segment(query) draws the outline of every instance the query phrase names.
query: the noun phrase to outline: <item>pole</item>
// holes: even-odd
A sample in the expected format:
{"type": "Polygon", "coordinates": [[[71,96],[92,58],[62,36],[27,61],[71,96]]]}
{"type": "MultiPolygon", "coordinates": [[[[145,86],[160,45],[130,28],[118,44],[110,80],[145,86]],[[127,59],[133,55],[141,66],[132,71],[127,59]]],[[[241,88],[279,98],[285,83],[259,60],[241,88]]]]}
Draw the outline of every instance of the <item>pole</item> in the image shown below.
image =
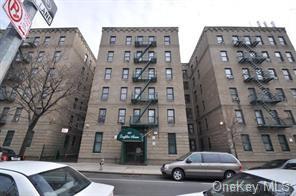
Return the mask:
{"type": "MultiPolygon", "coordinates": [[[[16,31],[11,23],[10,23],[0,40],[0,84],[2,84],[2,82],[14,58],[19,48],[22,43],[22,39],[21,38],[16,31]]],[[[29,16],[31,21],[32,21],[37,11],[37,10],[33,4],[33,3],[26,0],[23,3],[24,7],[27,12],[29,16]]]]}

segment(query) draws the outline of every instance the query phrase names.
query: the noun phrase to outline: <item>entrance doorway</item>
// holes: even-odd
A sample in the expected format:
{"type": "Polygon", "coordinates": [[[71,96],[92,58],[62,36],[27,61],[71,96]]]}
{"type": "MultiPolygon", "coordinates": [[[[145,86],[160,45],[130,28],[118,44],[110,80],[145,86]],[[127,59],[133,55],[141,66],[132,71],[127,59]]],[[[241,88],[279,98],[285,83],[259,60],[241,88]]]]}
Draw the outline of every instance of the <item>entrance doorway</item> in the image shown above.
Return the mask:
{"type": "Polygon", "coordinates": [[[125,143],[126,147],[126,153],[125,151],[126,159],[126,164],[144,164],[144,142],[127,142],[125,143]]]}

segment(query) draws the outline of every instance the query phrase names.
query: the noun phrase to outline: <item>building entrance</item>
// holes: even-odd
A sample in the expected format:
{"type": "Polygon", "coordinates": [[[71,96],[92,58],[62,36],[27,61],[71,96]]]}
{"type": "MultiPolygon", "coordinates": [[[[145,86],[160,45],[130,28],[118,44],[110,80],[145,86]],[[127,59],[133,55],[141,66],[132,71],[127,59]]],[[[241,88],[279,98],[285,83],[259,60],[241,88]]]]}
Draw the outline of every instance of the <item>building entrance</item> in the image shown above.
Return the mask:
{"type": "Polygon", "coordinates": [[[125,151],[126,159],[126,164],[144,164],[144,142],[127,142],[125,143],[126,147],[126,153],[125,151]]]}

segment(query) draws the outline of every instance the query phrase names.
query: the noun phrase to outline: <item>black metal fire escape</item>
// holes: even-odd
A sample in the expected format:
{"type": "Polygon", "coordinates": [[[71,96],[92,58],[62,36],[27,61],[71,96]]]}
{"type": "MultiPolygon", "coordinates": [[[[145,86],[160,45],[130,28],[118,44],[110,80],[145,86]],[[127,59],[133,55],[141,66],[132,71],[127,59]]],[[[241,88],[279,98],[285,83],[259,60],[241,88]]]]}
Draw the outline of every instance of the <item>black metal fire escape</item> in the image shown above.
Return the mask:
{"type": "Polygon", "coordinates": [[[269,82],[274,79],[269,72],[263,70],[260,66],[266,59],[262,54],[257,53],[254,49],[259,43],[259,41],[252,41],[250,37],[248,41],[241,37],[236,40],[233,40],[233,45],[238,48],[243,48],[246,50],[238,56],[238,60],[240,64],[248,64],[252,67],[254,75],[257,75],[252,77],[249,73],[243,73],[243,77],[245,82],[249,82],[253,81],[262,92],[258,95],[250,95],[249,97],[251,98],[250,103],[254,105],[259,105],[263,107],[271,117],[273,123],[268,123],[264,122],[264,124],[258,124],[258,128],[287,128],[292,126],[292,123],[284,120],[280,118],[275,111],[271,109],[271,106],[283,101],[282,97],[276,94],[272,94],[265,85],[269,82]]]}
{"type": "Polygon", "coordinates": [[[141,112],[137,116],[133,115],[130,120],[130,127],[157,127],[158,125],[157,113],[155,110],[154,117],[154,121],[148,120],[149,121],[141,120],[147,110],[149,109],[151,105],[156,104],[158,100],[157,94],[154,89],[151,94],[147,89],[151,83],[153,83],[157,81],[156,71],[153,68],[153,72],[148,71],[148,67],[156,63],[156,58],[155,53],[148,50],[156,46],[156,40],[144,40],[144,39],[140,41],[138,40],[135,41],[135,48],[146,48],[140,52],[139,51],[135,54],[134,59],[134,64],[145,64],[145,65],[140,72],[135,71],[132,78],[134,83],[144,83],[144,86],[142,87],[140,92],[133,92],[131,100],[132,104],[138,105],[142,106],[141,112]]]}

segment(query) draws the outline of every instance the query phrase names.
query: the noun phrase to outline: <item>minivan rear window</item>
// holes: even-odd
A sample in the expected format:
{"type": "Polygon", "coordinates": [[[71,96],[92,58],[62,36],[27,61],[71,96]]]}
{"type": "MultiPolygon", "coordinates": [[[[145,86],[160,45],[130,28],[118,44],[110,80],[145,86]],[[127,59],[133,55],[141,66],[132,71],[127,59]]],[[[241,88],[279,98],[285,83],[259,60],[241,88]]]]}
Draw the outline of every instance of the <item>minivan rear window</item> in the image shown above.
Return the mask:
{"type": "Polygon", "coordinates": [[[237,161],[232,155],[228,154],[221,154],[220,157],[222,163],[237,163],[237,161]]]}
{"type": "Polygon", "coordinates": [[[202,154],[204,164],[205,163],[218,163],[222,162],[220,160],[220,158],[218,154],[202,154]]]}

